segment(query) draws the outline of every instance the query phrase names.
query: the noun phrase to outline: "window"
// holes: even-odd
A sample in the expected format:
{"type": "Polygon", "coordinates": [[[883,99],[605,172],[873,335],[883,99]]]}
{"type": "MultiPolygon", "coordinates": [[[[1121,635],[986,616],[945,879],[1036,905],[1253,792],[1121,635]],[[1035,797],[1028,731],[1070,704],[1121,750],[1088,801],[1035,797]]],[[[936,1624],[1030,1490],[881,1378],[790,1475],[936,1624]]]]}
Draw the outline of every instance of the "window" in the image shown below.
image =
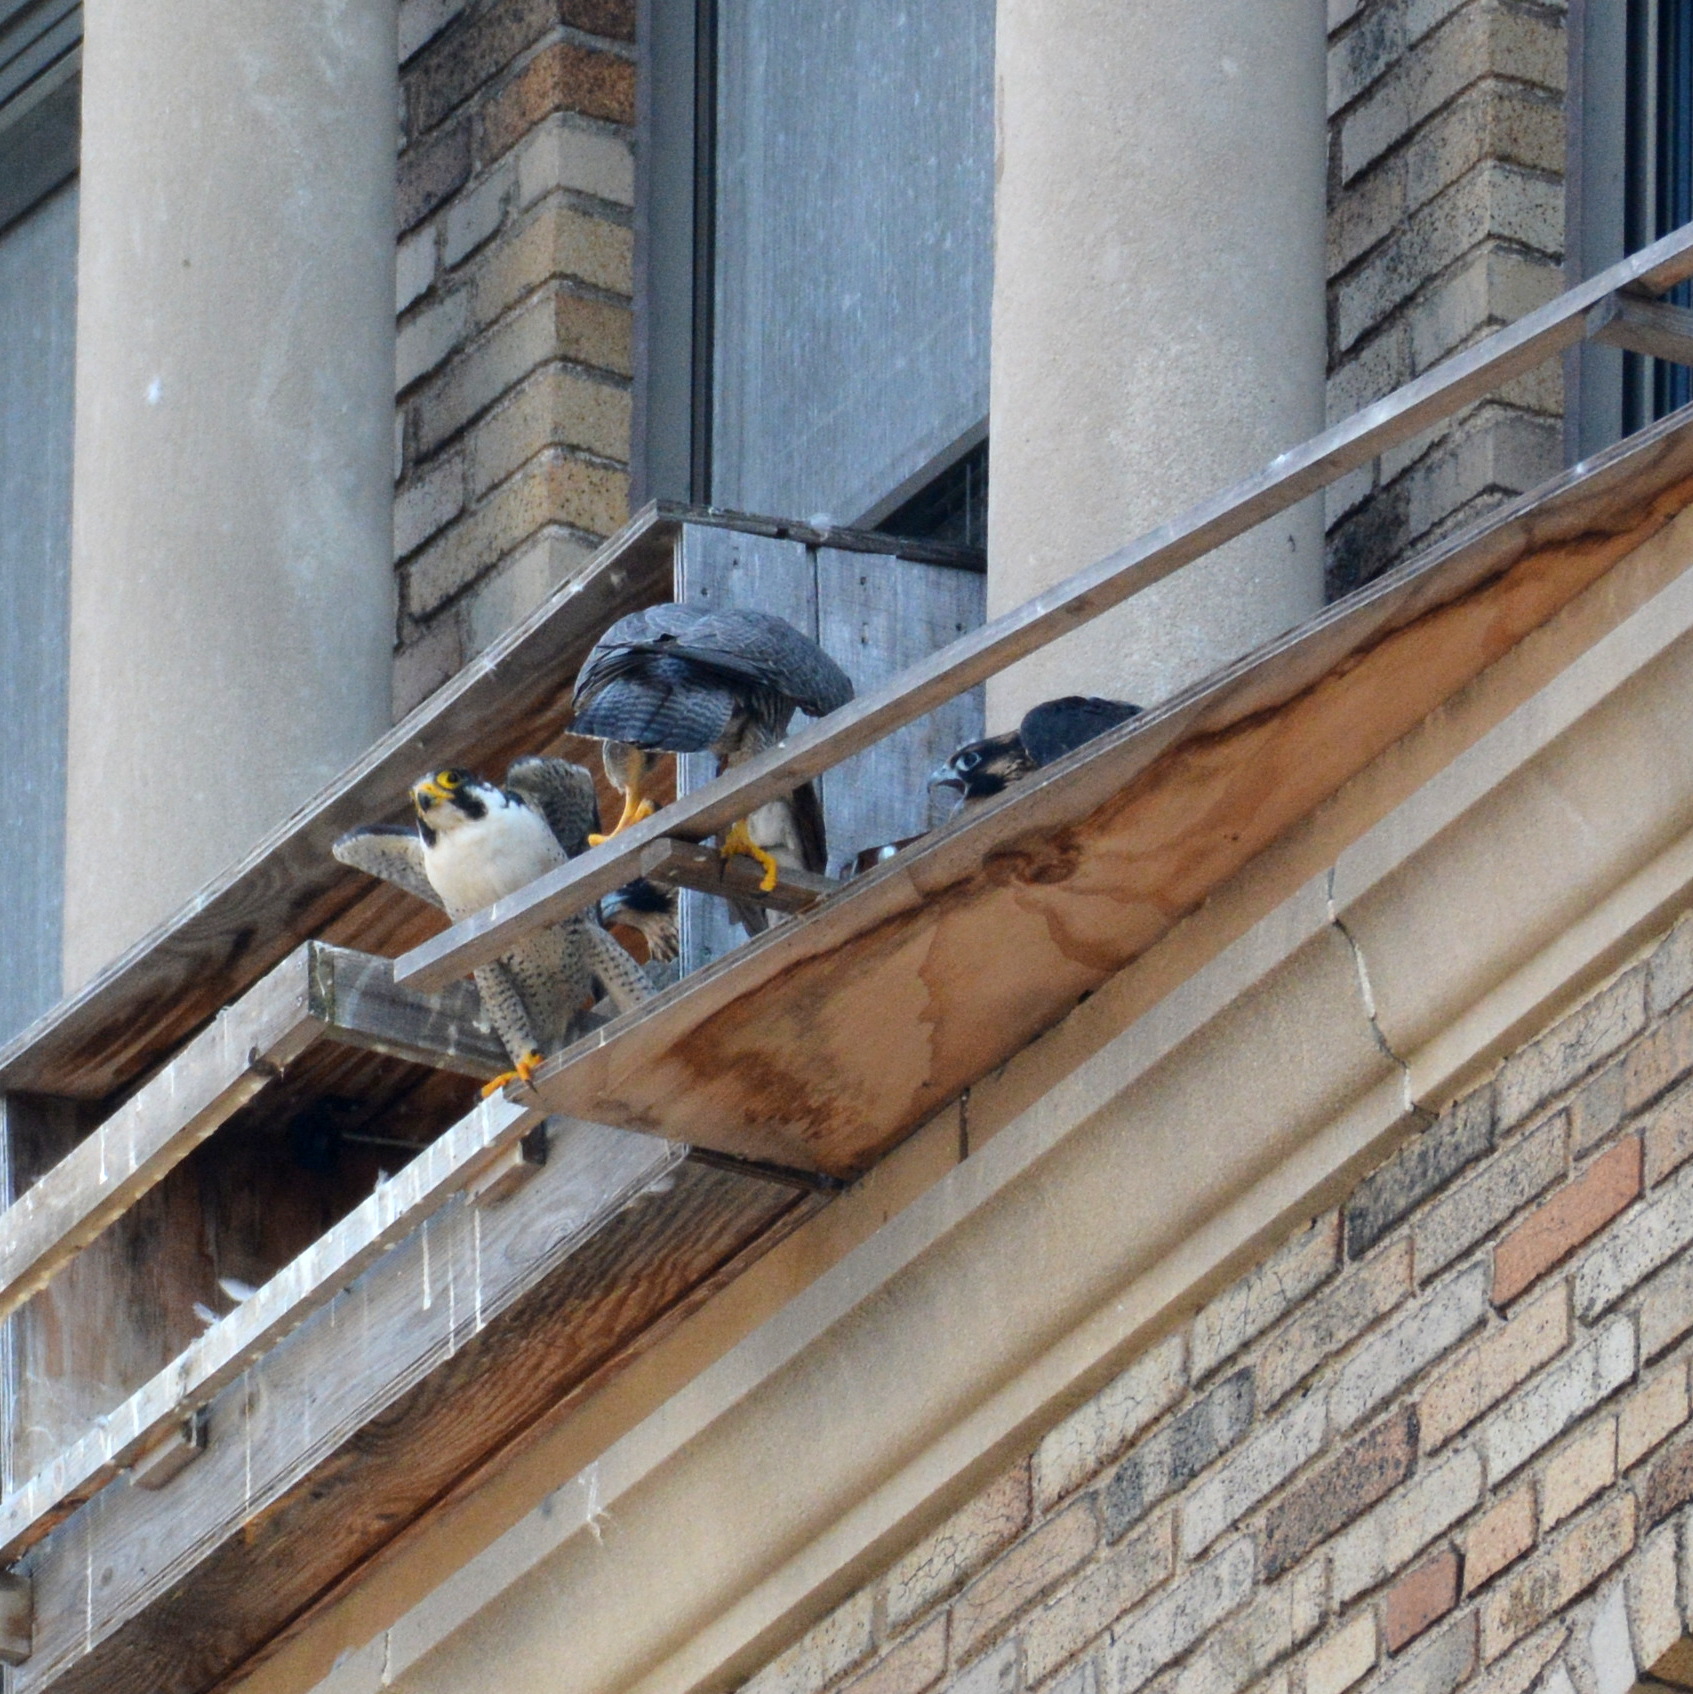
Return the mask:
{"type": "Polygon", "coordinates": [[[642,492],[802,520],[873,526],[932,489],[931,505],[981,488],[985,462],[992,230],[992,0],[862,0],[649,0],[643,82],[643,148],[640,419],[642,492]]]}
{"type": "Polygon", "coordinates": [[[76,170],[80,15],[75,5],[0,3],[0,721],[6,725],[8,806],[4,850],[0,852],[0,950],[8,964],[0,979],[0,1041],[17,1032],[59,996],[60,972],[77,205],[76,170]]]}
{"type": "MultiPolygon", "coordinates": [[[[1571,14],[1573,87],[1570,162],[1570,245],[1572,280],[1593,274],[1693,218],[1693,0],[1579,0],[1571,14]]],[[[1693,375],[1685,367],[1590,344],[1575,351],[1568,366],[1568,440],[1571,458],[1589,454],[1693,399],[1693,375]]],[[[1668,297],[1677,304],[1693,305],[1693,292],[1685,283],[1668,297]]]]}

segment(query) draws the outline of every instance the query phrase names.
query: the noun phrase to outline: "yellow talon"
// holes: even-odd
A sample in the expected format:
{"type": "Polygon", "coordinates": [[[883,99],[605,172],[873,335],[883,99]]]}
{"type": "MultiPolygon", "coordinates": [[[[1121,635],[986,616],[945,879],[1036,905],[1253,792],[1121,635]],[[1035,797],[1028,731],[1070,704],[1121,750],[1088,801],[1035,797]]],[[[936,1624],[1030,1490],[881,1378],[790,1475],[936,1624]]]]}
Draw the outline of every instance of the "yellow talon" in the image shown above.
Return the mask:
{"type": "Polygon", "coordinates": [[[544,1057],[539,1051],[533,1049],[518,1058],[514,1069],[501,1074],[487,1083],[481,1091],[481,1098],[488,1099],[513,1082],[529,1083],[542,1064],[544,1057]]]}
{"type": "Polygon", "coordinates": [[[776,887],[780,867],[774,856],[753,841],[746,820],[741,820],[732,825],[723,840],[720,850],[721,856],[726,859],[738,855],[750,856],[763,867],[764,874],[759,886],[761,892],[769,893],[776,887]]]}
{"type": "Polygon", "coordinates": [[[634,790],[626,792],[623,814],[612,830],[607,834],[590,833],[587,838],[589,846],[599,846],[630,827],[645,820],[654,814],[655,808],[652,802],[645,798],[636,799],[634,790]]]}

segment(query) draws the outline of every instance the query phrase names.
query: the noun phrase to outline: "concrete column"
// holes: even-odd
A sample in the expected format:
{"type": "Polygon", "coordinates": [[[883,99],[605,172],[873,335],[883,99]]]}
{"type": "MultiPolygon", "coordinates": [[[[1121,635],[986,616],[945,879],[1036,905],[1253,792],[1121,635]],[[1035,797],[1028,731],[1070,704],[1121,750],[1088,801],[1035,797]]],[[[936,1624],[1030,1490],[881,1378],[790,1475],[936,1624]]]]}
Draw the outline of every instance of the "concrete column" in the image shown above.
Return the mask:
{"type": "MultiPolygon", "coordinates": [[[[1325,21],[1319,0],[999,0],[996,49],[999,139],[992,359],[989,608],[997,614],[1117,548],[1322,427],[1325,353],[1324,273],[1325,21]]],[[[1314,502],[1161,585],[989,684],[989,725],[1007,728],[1035,701],[1077,691],[1156,702],[1317,610],[1322,596],[1322,517],[1314,502]]]]}
{"type": "Polygon", "coordinates": [[[386,728],[394,623],[392,573],[394,229],[397,80],[396,0],[291,0],[274,6],[187,0],[85,0],[64,955],[66,987],[76,986],[254,845],[386,728]]]}

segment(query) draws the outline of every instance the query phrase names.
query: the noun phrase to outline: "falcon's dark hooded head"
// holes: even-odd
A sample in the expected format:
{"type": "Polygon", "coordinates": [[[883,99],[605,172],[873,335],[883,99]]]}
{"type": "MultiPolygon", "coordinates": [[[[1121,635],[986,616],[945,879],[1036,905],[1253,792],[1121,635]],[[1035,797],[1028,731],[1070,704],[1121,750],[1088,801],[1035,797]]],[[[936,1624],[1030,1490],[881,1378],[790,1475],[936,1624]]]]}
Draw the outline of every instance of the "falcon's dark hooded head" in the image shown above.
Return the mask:
{"type": "Polygon", "coordinates": [[[964,745],[929,777],[929,787],[955,789],[962,803],[978,802],[994,796],[1032,772],[1060,758],[1141,711],[1134,704],[1092,697],[1069,696],[1039,704],[1026,714],[1017,730],[964,745]]]}

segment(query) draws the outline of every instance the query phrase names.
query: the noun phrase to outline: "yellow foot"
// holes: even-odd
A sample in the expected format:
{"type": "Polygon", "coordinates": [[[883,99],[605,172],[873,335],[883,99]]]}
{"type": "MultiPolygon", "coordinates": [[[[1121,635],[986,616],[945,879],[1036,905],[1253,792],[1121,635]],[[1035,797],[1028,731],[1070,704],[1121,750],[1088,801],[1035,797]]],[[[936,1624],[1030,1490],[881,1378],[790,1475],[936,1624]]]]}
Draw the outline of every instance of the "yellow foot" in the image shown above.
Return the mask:
{"type": "Polygon", "coordinates": [[[738,855],[750,856],[763,867],[764,875],[760,884],[760,891],[767,893],[774,889],[778,880],[779,864],[772,855],[753,841],[746,820],[741,820],[732,825],[721,844],[720,853],[725,859],[738,855]]]}
{"type": "Polygon", "coordinates": [[[587,838],[589,846],[601,845],[636,824],[646,820],[654,814],[655,808],[651,800],[643,798],[633,804],[626,794],[624,811],[618,822],[608,834],[590,833],[587,838]]]}
{"type": "Polygon", "coordinates": [[[515,1068],[498,1076],[487,1083],[481,1091],[481,1098],[488,1099],[513,1082],[528,1083],[543,1063],[543,1055],[537,1050],[532,1050],[517,1059],[515,1068]]]}

